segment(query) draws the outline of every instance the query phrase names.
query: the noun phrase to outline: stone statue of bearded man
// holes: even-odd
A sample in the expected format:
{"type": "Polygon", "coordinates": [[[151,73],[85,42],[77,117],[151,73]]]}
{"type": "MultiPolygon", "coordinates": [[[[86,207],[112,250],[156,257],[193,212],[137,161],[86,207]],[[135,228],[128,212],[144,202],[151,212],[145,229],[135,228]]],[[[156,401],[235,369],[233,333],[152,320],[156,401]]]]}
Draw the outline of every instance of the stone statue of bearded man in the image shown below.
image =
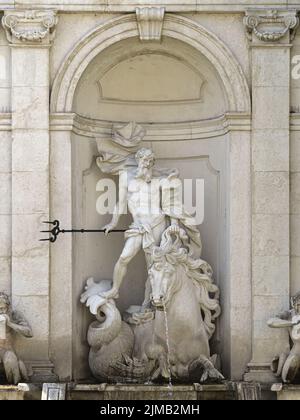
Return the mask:
{"type": "MultiPolygon", "coordinates": [[[[128,132],[128,126],[121,128],[114,136],[112,142],[122,147],[121,155],[116,155],[116,147],[113,153],[102,152],[98,161],[98,165],[102,171],[119,174],[119,200],[116,204],[111,222],[104,227],[107,234],[117,227],[121,214],[126,214],[127,207],[134,221],[125,234],[126,241],[122,252],[114,268],[112,289],[102,295],[108,299],[117,297],[119,289],[126,274],[128,265],[142,248],[145,253],[147,268],[149,268],[152,250],[154,246],[159,246],[163,233],[167,227],[171,227],[170,233],[178,234],[181,226],[186,230],[191,242],[191,248],[194,248],[195,256],[201,256],[201,238],[194,219],[184,211],[182,204],[182,196],[181,183],[178,177],[178,170],[155,168],[155,156],[152,150],[148,148],[139,148],[137,138],[142,139],[145,133],[141,127],[131,123],[128,132]],[[124,148],[128,148],[128,154],[124,158],[124,148]],[[134,146],[130,143],[131,137],[133,142],[134,146]]],[[[149,300],[149,284],[147,280],[145,298],[143,307],[147,307],[149,300]]],[[[102,143],[98,143],[98,148],[101,153],[102,143]]]]}

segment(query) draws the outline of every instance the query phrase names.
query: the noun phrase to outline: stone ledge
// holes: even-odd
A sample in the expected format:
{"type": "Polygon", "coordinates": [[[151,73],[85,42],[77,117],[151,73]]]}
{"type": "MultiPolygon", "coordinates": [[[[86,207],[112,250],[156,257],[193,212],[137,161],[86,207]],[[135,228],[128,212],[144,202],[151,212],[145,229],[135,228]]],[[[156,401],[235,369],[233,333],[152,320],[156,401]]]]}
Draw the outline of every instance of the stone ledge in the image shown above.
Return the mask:
{"type": "Polygon", "coordinates": [[[41,393],[41,386],[34,384],[21,383],[16,386],[10,385],[0,385],[0,401],[15,400],[39,400],[41,393]]]}
{"type": "MultiPolygon", "coordinates": [[[[264,387],[257,383],[251,383],[226,381],[220,384],[201,384],[197,383],[184,385],[174,385],[171,392],[168,385],[155,385],[151,384],[147,385],[129,384],[78,384],[73,382],[67,383],[21,383],[16,386],[6,385],[0,385],[0,400],[27,400],[58,399],[56,398],[42,398],[42,389],[44,389],[44,395],[46,389],[51,388],[55,390],[65,390],[59,399],[76,400],[96,400],[100,401],[131,400],[140,400],[157,401],[168,400],[173,401],[188,400],[192,401],[207,400],[217,401],[218,400],[254,400],[261,399],[261,391],[264,387]]],[[[269,386],[267,390],[271,390],[269,386]]]]}
{"type": "MultiPolygon", "coordinates": [[[[137,0],[117,0],[115,1],[111,0],[108,8],[107,2],[96,0],[91,0],[83,5],[81,0],[60,0],[52,1],[50,0],[41,2],[41,0],[35,2],[34,7],[37,9],[54,9],[61,12],[78,12],[93,13],[98,12],[107,13],[130,12],[135,12],[135,8],[141,5],[141,2],[137,0]]],[[[213,3],[209,0],[169,0],[171,1],[161,3],[158,5],[165,7],[168,12],[211,12],[238,12],[243,13],[249,8],[249,4],[245,4],[245,2],[232,0],[232,4],[224,4],[224,0],[215,0],[213,3]]],[[[0,6],[0,10],[16,10],[24,8],[24,5],[15,5],[13,0],[7,0],[0,6]]],[[[295,5],[287,6],[286,2],[282,1],[281,3],[276,3],[276,9],[281,9],[288,10],[295,9],[295,5]]],[[[147,6],[157,6],[158,4],[156,0],[147,0],[147,6]]],[[[260,4],[257,0],[257,5],[250,3],[252,7],[260,8],[260,4]]],[[[27,8],[32,8],[26,4],[27,8]]]]}
{"type": "Polygon", "coordinates": [[[276,392],[277,396],[277,400],[281,401],[296,400],[300,401],[300,385],[292,385],[294,384],[289,385],[285,385],[281,383],[272,384],[271,391],[276,392]]]}
{"type": "MultiPolygon", "coordinates": [[[[167,123],[142,123],[147,132],[144,140],[153,142],[162,141],[195,140],[204,138],[205,139],[224,135],[231,131],[245,131],[249,132],[251,129],[251,117],[246,113],[227,113],[215,118],[195,121],[167,123]]],[[[73,113],[54,113],[50,115],[50,131],[72,131],[77,134],[86,137],[94,138],[97,136],[104,138],[111,135],[112,125],[119,122],[106,121],[93,119],[73,113]]]]}
{"type": "Polygon", "coordinates": [[[0,131],[11,131],[12,127],[11,126],[12,121],[11,118],[11,113],[0,113],[0,131]]]}
{"type": "Polygon", "coordinates": [[[189,385],[174,385],[171,391],[168,385],[133,385],[118,384],[114,385],[108,384],[69,384],[67,395],[67,399],[74,400],[161,400],[212,400],[233,400],[238,399],[237,397],[235,384],[231,382],[226,382],[222,384],[214,384],[202,385],[197,383],[189,385]]]}
{"type": "Polygon", "coordinates": [[[290,127],[291,131],[300,131],[300,113],[291,113],[290,120],[290,127]]]}

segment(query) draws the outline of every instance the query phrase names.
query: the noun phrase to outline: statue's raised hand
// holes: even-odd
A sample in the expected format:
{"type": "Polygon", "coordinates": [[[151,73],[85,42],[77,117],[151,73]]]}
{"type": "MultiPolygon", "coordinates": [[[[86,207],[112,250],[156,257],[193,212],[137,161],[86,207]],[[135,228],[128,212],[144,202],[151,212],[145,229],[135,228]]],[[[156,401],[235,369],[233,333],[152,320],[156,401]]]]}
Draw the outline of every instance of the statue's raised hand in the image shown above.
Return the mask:
{"type": "Polygon", "coordinates": [[[108,224],[103,227],[104,232],[105,230],[105,235],[108,236],[108,235],[115,227],[115,225],[111,223],[108,224]]]}
{"type": "Polygon", "coordinates": [[[293,326],[294,325],[296,325],[300,324],[300,315],[295,315],[292,319],[293,326]]]}
{"type": "Polygon", "coordinates": [[[5,321],[7,325],[11,320],[10,317],[7,313],[5,314],[0,314],[0,319],[1,321],[5,321]]]}
{"type": "Polygon", "coordinates": [[[172,234],[178,234],[180,233],[180,229],[179,225],[175,224],[171,225],[168,229],[169,233],[172,234]]]}

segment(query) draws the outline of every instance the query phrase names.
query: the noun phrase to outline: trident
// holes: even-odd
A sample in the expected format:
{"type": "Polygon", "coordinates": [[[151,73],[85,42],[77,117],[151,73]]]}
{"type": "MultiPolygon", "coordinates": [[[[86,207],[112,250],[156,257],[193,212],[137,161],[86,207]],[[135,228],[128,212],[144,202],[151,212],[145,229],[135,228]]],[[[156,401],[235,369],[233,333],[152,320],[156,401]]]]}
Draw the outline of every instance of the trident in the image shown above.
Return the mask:
{"type": "MultiPolygon", "coordinates": [[[[49,238],[40,239],[40,241],[48,241],[52,243],[55,243],[57,239],[60,234],[71,233],[105,233],[105,230],[101,229],[88,230],[86,229],[68,229],[70,230],[60,228],[60,222],[57,220],[52,221],[54,222],[49,221],[45,221],[42,223],[48,224],[53,226],[53,228],[49,230],[43,230],[39,232],[44,233],[48,233],[50,234],[49,238]]],[[[113,230],[110,232],[119,233],[123,233],[127,230],[122,229],[120,230],[113,230]]]]}

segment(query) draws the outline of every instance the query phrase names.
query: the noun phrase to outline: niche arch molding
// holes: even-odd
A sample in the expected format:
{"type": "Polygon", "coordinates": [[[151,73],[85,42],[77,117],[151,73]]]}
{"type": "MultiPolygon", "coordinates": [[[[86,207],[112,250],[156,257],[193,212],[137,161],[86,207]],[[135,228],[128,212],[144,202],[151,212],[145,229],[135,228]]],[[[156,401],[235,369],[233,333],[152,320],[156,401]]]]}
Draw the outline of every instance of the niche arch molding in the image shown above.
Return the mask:
{"type": "MultiPolygon", "coordinates": [[[[166,14],[164,21],[162,36],[173,38],[193,47],[206,57],[214,67],[223,85],[227,102],[227,112],[237,112],[250,113],[251,107],[249,88],[241,67],[230,50],[218,37],[196,22],[183,16],[172,14],[166,14]]],[[[135,14],[130,14],[112,19],[88,33],[74,48],[64,61],[56,76],[53,85],[51,99],[51,113],[72,113],[73,101],[77,85],[83,73],[92,60],[106,48],[122,40],[138,36],[138,28],[135,14]]]]}

